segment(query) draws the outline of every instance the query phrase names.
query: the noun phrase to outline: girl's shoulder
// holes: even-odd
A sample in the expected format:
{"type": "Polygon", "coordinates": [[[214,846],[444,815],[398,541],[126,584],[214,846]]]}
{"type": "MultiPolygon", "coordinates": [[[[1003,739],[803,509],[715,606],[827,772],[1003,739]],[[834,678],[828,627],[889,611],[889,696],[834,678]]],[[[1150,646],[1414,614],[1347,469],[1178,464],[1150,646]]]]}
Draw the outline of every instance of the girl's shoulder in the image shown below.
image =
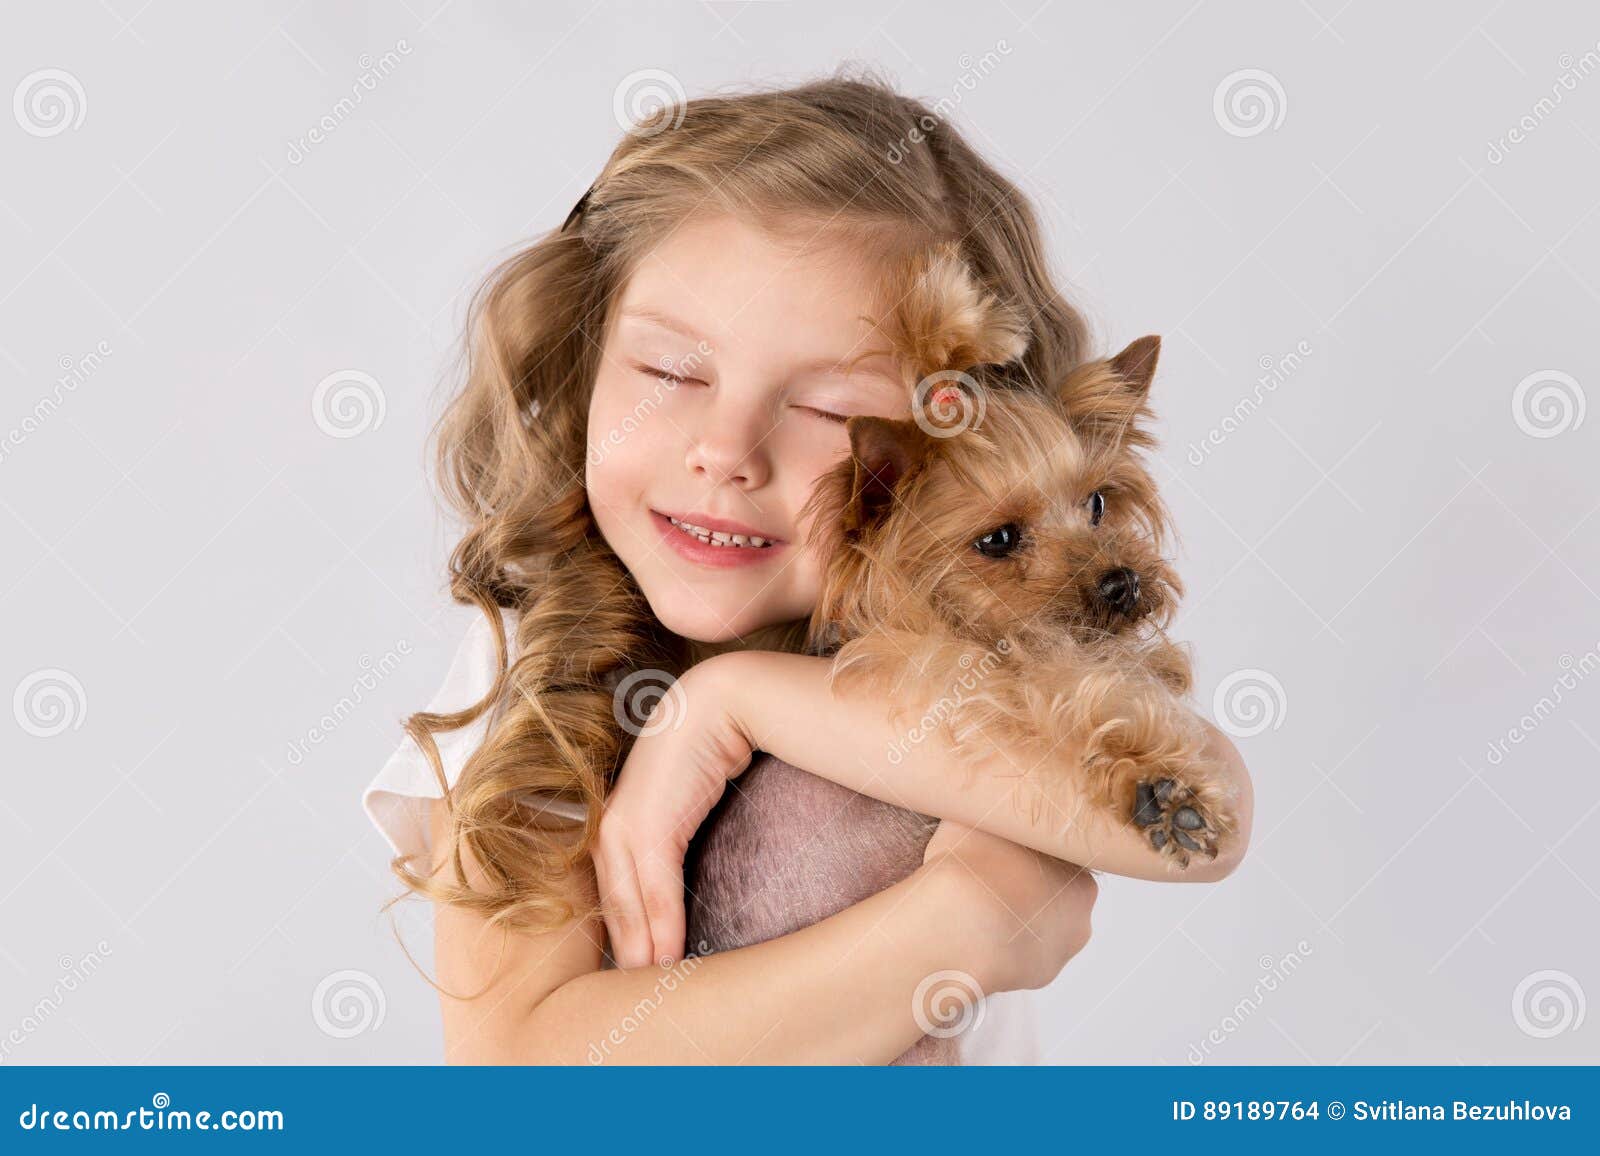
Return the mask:
{"type": "MultiPolygon", "coordinates": [[[[433,733],[445,781],[442,786],[430,758],[407,732],[363,791],[362,802],[365,812],[398,855],[423,853],[429,844],[429,816],[432,802],[443,797],[445,787],[453,787],[470,755],[481,745],[500,714],[501,704],[494,704],[465,727],[433,733]]],[[[489,694],[500,672],[495,623],[487,616],[476,612],[454,649],[447,671],[423,710],[445,715],[477,705],[489,694]]],[[[509,661],[515,661],[518,616],[515,610],[501,609],[499,628],[504,630],[509,661]]]]}

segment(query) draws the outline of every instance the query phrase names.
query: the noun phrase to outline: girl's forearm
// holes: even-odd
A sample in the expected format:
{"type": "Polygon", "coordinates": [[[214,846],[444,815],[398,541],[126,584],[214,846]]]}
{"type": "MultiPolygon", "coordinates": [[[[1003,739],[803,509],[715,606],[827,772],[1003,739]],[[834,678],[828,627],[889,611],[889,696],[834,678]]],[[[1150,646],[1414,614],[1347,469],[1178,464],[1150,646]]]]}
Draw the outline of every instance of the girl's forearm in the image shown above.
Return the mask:
{"type": "Polygon", "coordinates": [[[922,1036],[912,1005],[917,985],[934,972],[952,968],[971,973],[986,990],[995,981],[989,966],[992,938],[971,920],[951,920],[950,911],[974,907],[971,878],[938,862],[925,865],[907,879],[819,923],[774,940],[737,950],[679,962],[676,967],[594,971],[570,980],[540,1001],[528,1015],[504,1063],[736,1064],[887,1064],[922,1036]]]}
{"type": "Polygon", "coordinates": [[[787,653],[751,651],[718,656],[702,664],[715,669],[721,695],[754,747],[863,794],[939,818],[953,819],[1070,862],[1121,875],[1158,880],[1210,881],[1230,873],[1242,854],[1250,828],[1252,792],[1241,760],[1229,741],[1208,725],[1214,755],[1236,789],[1239,835],[1217,860],[1198,860],[1175,877],[1134,826],[1097,813],[1087,805],[1073,771],[1081,754],[1062,745],[1040,766],[1004,749],[958,753],[940,731],[908,747],[905,726],[892,720],[889,703],[867,696],[835,696],[828,683],[829,659],[787,653]]]}

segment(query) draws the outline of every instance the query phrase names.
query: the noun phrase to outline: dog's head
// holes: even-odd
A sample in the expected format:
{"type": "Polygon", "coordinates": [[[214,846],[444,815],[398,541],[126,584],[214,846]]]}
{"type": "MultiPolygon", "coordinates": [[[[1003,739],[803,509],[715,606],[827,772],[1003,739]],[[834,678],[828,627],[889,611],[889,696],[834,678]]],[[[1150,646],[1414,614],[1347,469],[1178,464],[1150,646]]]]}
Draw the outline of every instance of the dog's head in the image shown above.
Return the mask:
{"type": "Polygon", "coordinates": [[[937,623],[986,645],[1002,638],[1045,650],[1064,635],[1082,644],[1135,638],[1166,622],[1182,589],[1163,552],[1169,536],[1168,517],[1141,451],[1152,444],[1146,400],[1159,352],[1159,338],[1146,336],[1110,358],[1085,364],[1070,374],[1052,394],[984,385],[975,373],[936,373],[917,399],[914,421],[859,417],[848,422],[852,454],[818,489],[821,520],[837,537],[816,622],[832,621],[846,636],[881,625],[921,631],[937,623]]]}

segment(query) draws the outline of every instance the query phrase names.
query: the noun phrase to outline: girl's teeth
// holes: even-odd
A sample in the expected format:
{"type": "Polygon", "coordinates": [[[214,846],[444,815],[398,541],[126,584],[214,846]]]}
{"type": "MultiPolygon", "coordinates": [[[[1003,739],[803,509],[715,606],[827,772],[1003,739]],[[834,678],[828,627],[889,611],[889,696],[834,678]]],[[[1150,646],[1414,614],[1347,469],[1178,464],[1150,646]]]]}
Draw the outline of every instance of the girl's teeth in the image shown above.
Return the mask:
{"type": "Polygon", "coordinates": [[[679,520],[669,515],[669,522],[681,531],[695,537],[702,542],[720,547],[751,547],[760,548],[770,545],[769,541],[758,536],[726,533],[708,530],[679,520]]]}

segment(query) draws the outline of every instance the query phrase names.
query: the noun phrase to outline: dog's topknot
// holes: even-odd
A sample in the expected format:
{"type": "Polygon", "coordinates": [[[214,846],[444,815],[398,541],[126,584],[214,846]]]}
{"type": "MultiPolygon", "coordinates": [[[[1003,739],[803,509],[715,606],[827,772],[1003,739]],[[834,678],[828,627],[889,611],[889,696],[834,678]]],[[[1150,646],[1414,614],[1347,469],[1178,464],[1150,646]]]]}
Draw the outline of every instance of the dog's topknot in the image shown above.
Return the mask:
{"type": "Polygon", "coordinates": [[[953,242],[942,242],[920,249],[898,264],[887,279],[880,329],[899,360],[908,385],[914,385],[928,375],[943,370],[966,370],[978,365],[1005,365],[1021,358],[1029,346],[1027,326],[1016,310],[983,287],[953,242]]]}

